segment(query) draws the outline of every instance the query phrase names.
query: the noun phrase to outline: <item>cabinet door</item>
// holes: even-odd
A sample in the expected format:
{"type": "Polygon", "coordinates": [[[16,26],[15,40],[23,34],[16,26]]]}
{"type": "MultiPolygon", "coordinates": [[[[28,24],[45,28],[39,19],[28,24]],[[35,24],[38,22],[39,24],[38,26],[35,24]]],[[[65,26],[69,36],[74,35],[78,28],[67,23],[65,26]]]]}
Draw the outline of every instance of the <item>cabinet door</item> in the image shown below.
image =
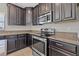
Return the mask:
{"type": "Polygon", "coordinates": [[[60,50],[57,50],[51,47],[49,49],[49,56],[66,56],[63,52],[62,54],[62,50],[60,53],[60,50]]]}
{"type": "Polygon", "coordinates": [[[49,56],[52,56],[52,50],[53,49],[49,48],[49,53],[48,51],[49,56]]]}
{"type": "Polygon", "coordinates": [[[42,15],[45,14],[46,10],[46,4],[44,3],[43,2],[41,6],[42,6],[41,10],[42,9],[41,11],[42,15]]]}
{"type": "Polygon", "coordinates": [[[28,43],[26,44],[29,46],[33,45],[32,44],[32,35],[28,34],[26,34],[27,37],[26,38],[28,43]]]}
{"type": "Polygon", "coordinates": [[[16,48],[17,50],[20,49],[20,40],[17,39],[16,42],[16,48]]]}
{"type": "Polygon", "coordinates": [[[23,37],[19,39],[20,41],[20,48],[24,48],[26,46],[25,37],[23,37]]]}
{"type": "Polygon", "coordinates": [[[21,23],[22,25],[26,25],[26,9],[22,9],[21,17],[22,15],[21,19],[21,23]]]}
{"type": "Polygon", "coordinates": [[[39,11],[38,8],[39,10],[39,6],[37,6],[33,8],[33,21],[32,19],[33,25],[38,25],[38,21],[39,13],[38,15],[39,11]]]}
{"type": "Polygon", "coordinates": [[[54,11],[54,4],[56,3],[51,3],[51,11],[54,11]]]}
{"type": "Polygon", "coordinates": [[[25,17],[26,13],[25,11],[27,11],[19,7],[14,6],[16,5],[8,4],[8,19],[9,17],[8,24],[11,25],[26,25],[26,15],[25,17]]]}
{"type": "Polygon", "coordinates": [[[17,39],[18,37],[16,44],[17,49],[20,49],[26,47],[26,35],[25,34],[22,34],[18,35],[17,39]]]}
{"type": "Polygon", "coordinates": [[[56,3],[52,5],[54,5],[53,9],[54,7],[54,18],[53,16],[54,19],[53,20],[54,22],[61,21],[61,4],[60,3],[56,3]]]}
{"type": "Polygon", "coordinates": [[[39,15],[42,15],[42,4],[40,2],[39,7],[39,15]]]}
{"type": "Polygon", "coordinates": [[[36,8],[34,7],[32,11],[33,15],[32,14],[33,18],[32,23],[34,25],[36,25],[36,8]]]}
{"type": "Polygon", "coordinates": [[[14,5],[8,4],[8,24],[11,25],[16,25],[17,24],[16,19],[16,15],[17,17],[16,12],[16,7],[14,5]]]}
{"type": "Polygon", "coordinates": [[[40,16],[46,13],[45,12],[46,7],[45,3],[40,3],[39,6],[39,14],[40,16]]]}
{"type": "Polygon", "coordinates": [[[16,50],[16,45],[17,35],[12,35],[10,36],[6,36],[7,40],[7,49],[8,53],[9,53],[16,50]]]}
{"type": "Polygon", "coordinates": [[[17,25],[25,25],[25,21],[23,20],[25,20],[24,9],[20,8],[17,7],[17,25]]]}
{"type": "Polygon", "coordinates": [[[51,11],[51,3],[40,3],[39,6],[39,15],[42,15],[51,11]]]}
{"type": "Polygon", "coordinates": [[[15,41],[17,40],[15,38],[13,39],[8,39],[7,42],[7,49],[8,53],[16,50],[15,41]]]}
{"type": "Polygon", "coordinates": [[[46,3],[45,6],[46,4],[45,13],[47,13],[51,11],[51,3],[46,3]]]}
{"type": "Polygon", "coordinates": [[[33,45],[32,44],[32,37],[33,36],[29,35],[28,40],[29,46],[33,45]]]}
{"type": "Polygon", "coordinates": [[[20,25],[21,23],[21,9],[19,8],[17,8],[17,20],[16,18],[17,22],[17,25],[20,25]]]}
{"type": "Polygon", "coordinates": [[[61,17],[65,20],[71,19],[75,19],[76,17],[76,4],[72,3],[65,3],[63,4],[62,5],[62,9],[63,17],[61,17]]]}

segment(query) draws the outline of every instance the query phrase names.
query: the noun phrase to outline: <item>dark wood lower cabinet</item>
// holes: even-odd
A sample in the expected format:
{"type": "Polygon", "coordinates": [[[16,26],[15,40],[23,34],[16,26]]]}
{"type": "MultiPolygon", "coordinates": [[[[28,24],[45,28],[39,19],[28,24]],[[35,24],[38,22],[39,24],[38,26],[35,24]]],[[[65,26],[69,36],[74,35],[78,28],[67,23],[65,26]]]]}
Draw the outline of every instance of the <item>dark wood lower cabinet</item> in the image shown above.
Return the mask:
{"type": "Polygon", "coordinates": [[[52,49],[49,48],[49,53],[48,51],[49,56],[52,56],[52,49]]]}
{"type": "Polygon", "coordinates": [[[65,55],[61,53],[50,48],[49,51],[49,56],[65,56],[65,55]]]}
{"type": "Polygon", "coordinates": [[[15,41],[15,39],[9,39],[8,42],[7,50],[8,52],[12,52],[12,51],[16,50],[15,41]]]}
{"type": "Polygon", "coordinates": [[[15,42],[16,46],[16,50],[20,49],[20,40],[16,40],[16,44],[15,42]]]}
{"type": "Polygon", "coordinates": [[[13,35],[9,35],[11,36],[6,36],[7,40],[7,51],[8,53],[12,52],[16,50],[16,43],[15,43],[17,39],[17,36],[13,35]]]}
{"type": "Polygon", "coordinates": [[[31,46],[32,44],[32,36],[29,34],[20,34],[18,35],[14,35],[6,36],[7,42],[7,53],[10,53],[17,50],[24,48],[28,46],[31,46]]]}
{"type": "Polygon", "coordinates": [[[16,45],[17,49],[20,49],[26,47],[26,43],[27,45],[26,40],[26,34],[20,34],[22,35],[18,35],[16,45]]]}
{"type": "Polygon", "coordinates": [[[27,42],[27,46],[31,46],[32,44],[32,35],[28,34],[26,34],[27,38],[26,37],[27,42]]]}

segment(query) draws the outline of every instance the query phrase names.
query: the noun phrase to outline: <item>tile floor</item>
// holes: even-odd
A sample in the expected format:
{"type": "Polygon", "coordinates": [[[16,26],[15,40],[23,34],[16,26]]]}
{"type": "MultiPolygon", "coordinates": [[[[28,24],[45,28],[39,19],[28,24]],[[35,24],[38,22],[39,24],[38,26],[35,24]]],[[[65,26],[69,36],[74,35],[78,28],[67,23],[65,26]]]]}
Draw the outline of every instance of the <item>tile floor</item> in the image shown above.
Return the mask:
{"type": "Polygon", "coordinates": [[[7,55],[10,56],[32,56],[32,52],[31,48],[27,47],[27,48],[22,49],[9,54],[7,55]]]}

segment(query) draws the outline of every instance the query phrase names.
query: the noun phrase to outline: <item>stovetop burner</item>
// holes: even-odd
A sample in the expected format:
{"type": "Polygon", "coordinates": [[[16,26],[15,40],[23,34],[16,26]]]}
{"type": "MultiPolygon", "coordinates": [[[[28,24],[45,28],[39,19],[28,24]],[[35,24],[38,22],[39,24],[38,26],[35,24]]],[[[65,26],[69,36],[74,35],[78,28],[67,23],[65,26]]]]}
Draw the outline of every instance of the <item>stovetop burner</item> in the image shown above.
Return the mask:
{"type": "Polygon", "coordinates": [[[49,28],[50,29],[47,28],[45,29],[41,29],[41,36],[44,37],[48,37],[52,35],[55,35],[55,29],[49,28]]]}

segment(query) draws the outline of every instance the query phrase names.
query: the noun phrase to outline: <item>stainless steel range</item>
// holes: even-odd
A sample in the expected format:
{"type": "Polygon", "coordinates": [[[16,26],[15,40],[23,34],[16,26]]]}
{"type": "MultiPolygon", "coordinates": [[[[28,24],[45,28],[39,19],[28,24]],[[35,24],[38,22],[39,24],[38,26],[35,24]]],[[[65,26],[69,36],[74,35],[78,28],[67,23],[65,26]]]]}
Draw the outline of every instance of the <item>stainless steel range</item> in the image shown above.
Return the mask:
{"type": "Polygon", "coordinates": [[[55,33],[55,31],[53,30],[50,31],[50,30],[46,28],[47,29],[41,29],[41,33],[40,36],[33,35],[32,38],[32,43],[33,55],[36,56],[47,56],[47,44],[48,46],[47,41],[47,37],[50,36],[50,35],[55,33]]]}
{"type": "Polygon", "coordinates": [[[33,40],[32,43],[33,43],[32,47],[33,51],[33,55],[36,56],[46,56],[47,54],[47,39],[45,38],[40,37],[36,36],[32,36],[33,40]]]}

